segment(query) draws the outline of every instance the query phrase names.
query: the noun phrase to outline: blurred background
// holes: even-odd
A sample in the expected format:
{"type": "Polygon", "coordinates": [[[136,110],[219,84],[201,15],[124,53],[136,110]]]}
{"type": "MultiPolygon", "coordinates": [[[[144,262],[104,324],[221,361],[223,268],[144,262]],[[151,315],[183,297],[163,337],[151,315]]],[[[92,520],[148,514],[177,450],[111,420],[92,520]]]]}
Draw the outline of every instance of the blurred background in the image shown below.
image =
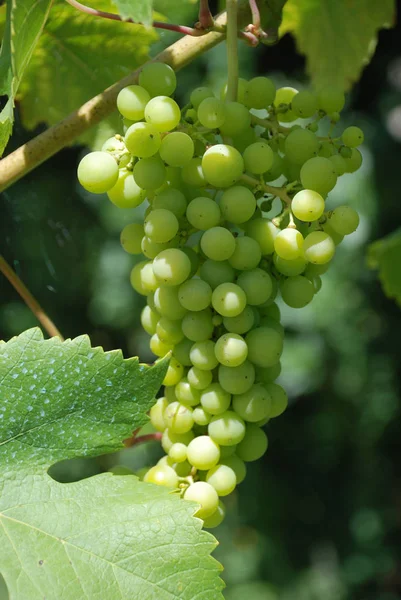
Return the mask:
{"type": "MultiPolygon", "coordinates": [[[[323,276],[323,287],[311,305],[299,311],[281,309],[287,332],[280,383],[288,390],[291,404],[286,414],[266,425],[271,447],[261,461],[249,465],[247,480],[227,499],[228,515],[225,522],[214,532],[220,543],[214,555],[223,563],[227,600],[337,600],[396,600],[401,598],[401,424],[400,420],[401,344],[401,308],[384,296],[376,275],[365,266],[368,243],[391,232],[401,223],[401,25],[380,33],[377,53],[348,97],[342,125],[356,124],[365,130],[364,166],[354,175],[345,175],[330,196],[333,205],[348,203],[359,211],[362,220],[357,232],[345,240],[337,252],[332,268],[323,276]]],[[[128,275],[136,259],[122,251],[118,238],[123,225],[142,218],[140,209],[120,211],[103,196],[92,196],[78,187],[75,169],[86,148],[77,146],[64,150],[0,196],[1,212],[0,234],[1,251],[67,338],[87,333],[94,344],[109,349],[122,348],[126,357],[138,354],[142,362],[152,361],[146,334],[140,329],[139,314],[145,300],[131,289],[128,275]]],[[[292,38],[286,34],[276,47],[252,49],[240,44],[240,76],[270,75],[279,86],[308,87],[304,60],[297,52],[292,38]]],[[[52,473],[59,481],[72,481],[107,470],[117,463],[136,469],[153,463],[162,453],[155,443],[94,460],[79,459],[58,465],[52,473]]],[[[192,88],[204,83],[219,91],[226,77],[225,45],[221,45],[180,72],[177,99],[184,105],[192,88]]],[[[8,339],[37,323],[5,278],[0,278],[0,339],[8,339]]],[[[168,13],[172,21],[191,24],[196,20],[196,6],[177,7],[174,15],[170,3],[168,13]]],[[[10,150],[41,131],[26,132],[18,122],[10,150]]],[[[162,33],[152,48],[152,55],[175,39],[174,34],[162,33]]],[[[163,14],[163,0],[156,5],[163,14]]]]}

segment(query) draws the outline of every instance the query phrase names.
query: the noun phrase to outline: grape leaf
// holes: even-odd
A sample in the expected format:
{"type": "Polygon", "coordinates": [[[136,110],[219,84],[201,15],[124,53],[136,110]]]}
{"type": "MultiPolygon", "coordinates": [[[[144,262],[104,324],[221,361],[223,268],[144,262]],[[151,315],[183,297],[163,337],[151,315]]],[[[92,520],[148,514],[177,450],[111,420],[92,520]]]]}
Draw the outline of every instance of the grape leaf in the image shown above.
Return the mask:
{"type": "Polygon", "coordinates": [[[295,36],[298,50],[307,57],[307,69],[316,88],[329,84],[338,86],[346,90],[359,78],[362,70],[369,61],[375,50],[378,30],[393,25],[395,16],[395,5],[394,0],[326,0],[288,0],[284,7],[283,20],[280,32],[282,36],[289,31],[295,36]]]}
{"type": "Polygon", "coordinates": [[[116,6],[120,15],[124,19],[131,19],[134,21],[142,23],[147,26],[151,25],[152,21],[152,12],[153,0],[113,0],[113,2],[116,6]]]}
{"type": "MultiPolygon", "coordinates": [[[[149,46],[156,38],[154,30],[130,23],[124,23],[98,18],[79,12],[62,0],[58,0],[55,4],[20,88],[21,116],[24,126],[31,129],[43,122],[51,125],[56,123],[94,96],[133,70],[147,59],[149,46]]],[[[96,147],[100,146],[104,140],[117,132],[122,133],[122,123],[116,111],[111,117],[83,135],[80,140],[96,147]]],[[[106,0],[97,0],[96,7],[102,10],[110,10],[110,3],[106,0]]]]}
{"type": "Polygon", "coordinates": [[[201,521],[192,516],[195,506],[163,488],[141,482],[133,475],[103,474],[74,483],[62,484],[53,480],[46,471],[54,461],[80,456],[92,456],[120,449],[124,438],[147,420],[146,414],[166,371],[166,361],[159,361],[152,367],[139,364],[137,359],[123,360],[120,350],[106,353],[100,348],[91,348],[87,335],[63,343],[57,339],[44,340],[39,329],[32,329],[0,346],[0,528],[0,570],[7,584],[11,600],[40,600],[44,599],[73,600],[79,598],[117,600],[222,600],[218,563],[209,555],[215,546],[214,537],[201,530],[201,521]]]}
{"type": "Polygon", "coordinates": [[[401,259],[401,227],[387,236],[374,242],[369,246],[367,259],[369,268],[378,269],[379,278],[381,282],[384,292],[388,298],[393,298],[401,307],[401,271],[400,267],[401,259]]]}
{"type": "MultiPolygon", "coordinates": [[[[0,52],[0,96],[5,95],[8,99],[0,114],[0,156],[1,156],[12,132],[14,99],[16,94],[23,74],[31,58],[32,53],[37,43],[49,13],[52,0],[9,0],[7,4],[6,22],[4,26],[2,46],[0,52]]],[[[2,17],[5,15],[2,10],[2,17]]]]}

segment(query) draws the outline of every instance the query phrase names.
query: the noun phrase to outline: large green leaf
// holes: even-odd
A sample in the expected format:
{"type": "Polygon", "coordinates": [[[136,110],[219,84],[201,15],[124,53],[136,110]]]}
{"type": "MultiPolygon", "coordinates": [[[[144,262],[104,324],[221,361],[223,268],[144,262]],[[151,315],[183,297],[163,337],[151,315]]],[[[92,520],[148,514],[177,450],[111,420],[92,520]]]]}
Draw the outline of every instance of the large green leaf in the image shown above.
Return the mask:
{"type": "Polygon", "coordinates": [[[369,246],[368,253],[368,265],[374,269],[378,269],[379,277],[385,293],[389,298],[393,298],[401,307],[401,270],[400,266],[401,262],[401,227],[391,234],[383,238],[376,241],[369,246]]]}
{"type": "Polygon", "coordinates": [[[392,25],[395,17],[395,4],[393,0],[288,0],[284,7],[284,17],[280,33],[292,32],[295,37],[299,51],[306,55],[308,71],[316,87],[332,84],[347,89],[358,79],[363,68],[369,61],[376,47],[378,29],[392,25]]]}
{"type": "Polygon", "coordinates": [[[151,25],[152,21],[152,12],[153,0],[113,0],[113,3],[117,6],[120,16],[124,19],[131,19],[134,21],[142,23],[145,25],[151,25]]]}
{"type": "Polygon", "coordinates": [[[11,600],[75,600],[82,598],[105,600],[221,600],[220,566],[209,556],[215,545],[214,537],[201,530],[201,521],[193,517],[194,506],[165,489],[141,482],[134,476],[105,474],[69,484],[57,483],[47,473],[48,467],[56,461],[77,456],[92,456],[121,449],[124,437],[147,420],[146,414],[166,371],[166,361],[160,361],[152,367],[139,364],[137,359],[124,360],[120,351],[106,353],[100,348],[91,348],[87,335],[63,343],[55,338],[45,341],[37,328],[0,345],[0,570],[7,583],[11,600]]]}
{"type": "MultiPolygon", "coordinates": [[[[0,114],[0,157],[7,143],[12,130],[14,99],[20,84],[21,78],[30,60],[49,13],[52,0],[8,0],[7,6],[6,22],[4,26],[3,39],[0,54],[0,95],[6,95],[9,99],[0,114]]],[[[5,15],[2,10],[2,17],[5,15]]]]}
{"type": "MultiPolygon", "coordinates": [[[[54,6],[47,24],[25,76],[20,89],[21,113],[23,124],[29,128],[33,128],[40,123],[55,124],[95,95],[133,70],[147,59],[150,43],[157,39],[154,31],[135,24],[112,21],[87,15],[76,10],[62,0],[58,0],[54,6]]],[[[98,146],[109,136],[117,132],[122,133],[121,122],[116,112],[110,118],[81,137],[82,141],[98,146]]],[[[103,10],[110,10],[110,3],[106,0],[97,0],[96,7],[103,10]]]]}

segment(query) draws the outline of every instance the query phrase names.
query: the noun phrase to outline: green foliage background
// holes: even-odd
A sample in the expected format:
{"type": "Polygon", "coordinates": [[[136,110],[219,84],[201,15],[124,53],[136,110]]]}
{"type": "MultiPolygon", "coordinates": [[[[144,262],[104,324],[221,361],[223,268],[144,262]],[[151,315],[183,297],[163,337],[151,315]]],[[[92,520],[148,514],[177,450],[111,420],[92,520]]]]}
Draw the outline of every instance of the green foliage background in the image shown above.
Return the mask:
{"type": "MultiPolygon", "coordinates": [[[[344,125],[353,123],[365,129],[364,165],[360,172],[344,181],[333,197],[333,203],[349,203],[361,212],[361,227],[339,250],[332,269],[323,277],[324,285],[312,305],[299,312],[282,311],[287,333],[281,380],[291,396],[291,408],[268,428],[271,448],[262,461],[250,467],[247,479],[229,499],[229,517],[215,533],[221,543],[214,555],[225,565],[226,600],[249,598],[256,600],[395,600],[401,596],[400,498],[401,494],[400,352],[401,322],[399,307],[384,296],[376,275],[366,265],[367,244],[393,231],[400,224],[401,208],[399,203],[401,144],[390,118],[401,102],[401,25],[380,34],[376,54],[349,96],[344,125]]],[[[123,224],[142,218],[138,211],[120,211],[104,198],[84,193],[77,184],[75,170],[84,147],[68,148],[1,195],[0,249],[68,338],[88,332],[93,344],[109,349],[122,347],[126,356],[139,354],[142,361],[152,360],[147,347],[147,337],[139,327],[139,312],[143,302],[130,288],[128,274],[134,260],[122,251],[118,239],[123,224]]],[[[241,45],[241,75],[270,74],[279,85],[307,86],[307,67],[288,34],[276,47],[253,50],[241,45]]],[[[52,474],[61,481],[74,481],[122,463],[134,469],[150,463],[160,454],[156,445],[121,452],[111,456],[60,463],[52,474]]],[[[186,68],[179,76],[178,98],[185,103],[191,88],[204,81],[218,89],[224,80],[226,65],[223,45],[186,68]]],[[[37,323],[5,280],[0,278],[0,338],[7,338],[37,323]]],[[[190,3],[172,9],[170,0],[159,0],[156,9],[168,13],[172,21],[195,21],[194,8],[190,3]]],[[[34,135],[22,126],[23,111],[17,111],[16,129],[10,150],[34,135]]],[[[163,33],[151,49],[152,55],[176,38],[174,34],[163,33]]],[[[308,42],[312,46],[325,28],[318,21],[308,42]]],[[[286,8],[295,10],[300,3],[291,0],[286,8]]],[[[40,118],[30,124],[41,130],[40,118]]],[[[353,71],[350,81],[359,75],[353,71]]]]}

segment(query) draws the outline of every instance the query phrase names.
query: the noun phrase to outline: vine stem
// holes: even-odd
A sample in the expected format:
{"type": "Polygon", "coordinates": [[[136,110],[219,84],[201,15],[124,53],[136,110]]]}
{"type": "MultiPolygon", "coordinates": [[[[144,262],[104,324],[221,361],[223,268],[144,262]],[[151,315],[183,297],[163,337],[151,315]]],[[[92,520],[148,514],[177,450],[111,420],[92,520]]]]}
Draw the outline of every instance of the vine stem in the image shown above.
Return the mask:
{"type": "Polygon", "coordinates": [[[265,192],[278,197],[286,204],[290,206],[291,204],[291,199],[288,195],[285,187],[281,187],[271,186],[257,179],[245,174],[240,177],[242,181],[253,187],[258,187],[265,192]]]}
{"type": "Polygon", "coordinates": [[[58,336],[64,342],[64,338],[53,322],[48,316],[35,298],[4,258],[4,257],[0,255],[0,270],[18,293],[41,324],[50,337],[58,336]]]}
{"type": "Polygon", "coordinates": [[[238,91],[238,23],[237,25],[238,11],[237,0],[227,0],[226,4],[227,14],[227,30],[226,34],[227,56],[228,73],[226,99],[227,102],[237,101],[238,91]]]}
{"type": "MultiPolygon", "coordinates": [[[[112,113],[115,109],[117,95],[124,87],[137,83],[139,74],[143,67],[142,66],[90,100],[57,124],[51,127],[16,150],[0,161],[0,192],[4,190],[69,144],[91,127],[95,125],[112,113]]],[[[224,33],[214,31],[198,37],[185,36],[164,50],[154,58],[152,62],[162,62],[168,64],[177,71],[181,69],[198,56],[221,42],[224,38],[224,33]]],[[[226,21],[226,14],[224,13],[215,21],[218,26],[224,25],[226,21]]]]}
{"type": "Polygon", "coordinates": [[[125,447],[130,447],[149,441],[160,441],[162,438],[162,433],[158,432],[147,434],[141,436],[137,436],[136,434],[138,430],[133,433],[133,435],[129,438],[124,441],[125,447]]]}
{"type": "Polygon", "coordinates": [[[249,0],[249,4],[252,15],[252,22],[254,27],[256,31],[259,31],[261,27],[260,12],[257,4],[257,0],[249,0]]]}

